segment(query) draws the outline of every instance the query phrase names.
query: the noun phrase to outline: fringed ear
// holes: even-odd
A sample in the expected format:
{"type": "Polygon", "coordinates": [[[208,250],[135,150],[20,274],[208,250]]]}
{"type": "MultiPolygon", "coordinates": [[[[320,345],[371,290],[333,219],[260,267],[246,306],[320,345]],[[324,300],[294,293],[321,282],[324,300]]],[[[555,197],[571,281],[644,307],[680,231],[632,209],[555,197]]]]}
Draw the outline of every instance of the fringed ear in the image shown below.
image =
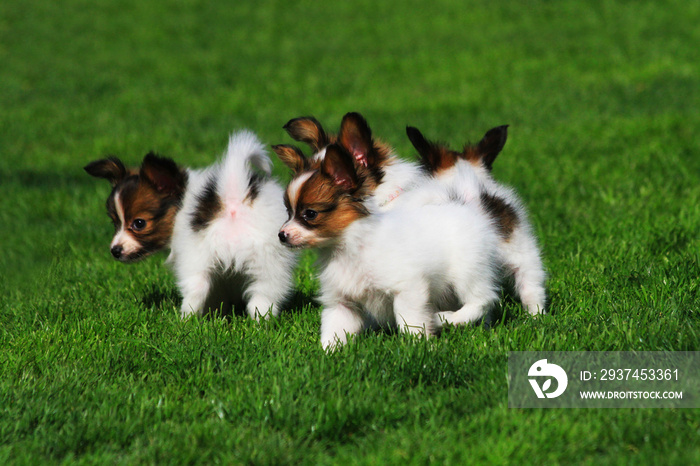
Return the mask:
{"type": "Polygon", "coordinates": [[[489,130],[478,144],[476,148],[477,153],[486,168],[490,171],[494,161],[505,145],[507,138],[507,131],[508,125],[502,125],[489,130]]]}
{"type": "Polygon", "coordinates": [[[106,179],[110,182],[112,186],[115,186],[123,180],[127,174],[127,170],[121,161],[115,157],[110,157],[108,158],[94,161],[85,166],[84,169],[87,173],[94,177],[106,179]]]}
{"type": "Polygon", "coordinates": [[[339,138],[339,142],[347,152],[351,154],[355,162],[364,167],[374,167],[377,162],[377,158],[374,148],[371,131],[366,121],[362,115],[352,112],[345,115],[341,123],[339,138]]]}
{"type": "Polygon", "coordinates": [[[289,121],[283,127],[294,140],[308,144],[314,152],[318,152],[329,145],[330,141],[326,133],[319,122],[313,117],[299,117],[289,121]]]}
{"type": "Polygon", "coordinates": [[[334,144],[327,147],[325,156],[321,164],[321,172],[332,179],[335,184],[350,192],[356,189],[358,185],[358,180],[353,163],[348,154],[344,152],[341,148],[334,144]]]}
{"type": "Polygon", "coordinates": [[[160,192],[170,195],[176,195],[184,191],[186,181],[186,177],[173,160],[159,156],[151,152],[144,157],[140,170],[140,176],[148,181],[160,192]]]}
{"type": "Polygon", "coordinates": [[[422,164],[427,171],[431,173],[435,173],[450,168],[455,165],[458,155],[443,145],[432,142],[426,139],[418,129],[414,127],[407,127],[406,132],[411,142],[420,155],[422,164]]]}
{"type": "Polygon", "coordinates": [[[290,145],[283,144],[281,145],[273,145],[272,148],[280,160],[296,174],[304,170],[308,167],[308,161],[302,152],[298,147],[290,145]]]}

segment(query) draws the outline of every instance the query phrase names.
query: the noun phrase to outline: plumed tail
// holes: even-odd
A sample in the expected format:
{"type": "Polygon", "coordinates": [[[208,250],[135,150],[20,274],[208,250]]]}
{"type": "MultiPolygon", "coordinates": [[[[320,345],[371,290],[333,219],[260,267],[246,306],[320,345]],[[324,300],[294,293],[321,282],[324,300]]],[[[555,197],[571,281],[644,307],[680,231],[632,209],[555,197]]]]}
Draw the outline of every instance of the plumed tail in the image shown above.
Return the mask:
{"type": "Polygon", "coordinates": [[[231,134],[228,146],[221,163],[221,171],[219,189],[220,195],[226,200],[236,199],[241,200],[250,194],[251,184],[254,180],[271,175],[272,164],[265,147],[255,134],[248,130],[242,130],[231,134]]]}
{"type": "Polygon", "coordinates": [[[272,164],[264,145],[252,131],[246,130],[242,130],[231,134],[223,162],[223,168],[226,173],[239,172],[246,172],[252,169],[261,171],[268,175],[271,174],[272,164]]]}

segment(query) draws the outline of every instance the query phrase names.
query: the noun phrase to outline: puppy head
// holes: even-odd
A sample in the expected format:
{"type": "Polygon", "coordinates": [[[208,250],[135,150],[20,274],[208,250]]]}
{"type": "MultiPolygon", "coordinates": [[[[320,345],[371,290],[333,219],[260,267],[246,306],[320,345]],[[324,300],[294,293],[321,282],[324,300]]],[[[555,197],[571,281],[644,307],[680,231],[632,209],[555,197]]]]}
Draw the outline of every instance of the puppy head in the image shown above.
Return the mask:
{"type": "Polygon", "coordinates": [[[362,115],[355,112],[349,112],[343,117],[338,134],[328,134],[314,117],[301,117],[290,120],[284,127],[290,136],[297,141],[307,143],[313,152],[313,156],[308,159],[298,147],[287,145],[272,146],[283,163],[292,169],[295,174],[303,170],[320,169],[321,164],[325,157],[327,147],[336,144],[351,156],[351,160],[358,175],[362,176],[364,180],[364,188],[371,191],[381,183],[386,165],[390,163],[392,149],[387,145],[373,138],[371,129],[362,115]]]}
{"type": "Polygon", "coordinates": [[[484,168],[490,172],[494,161],[503,148],[506,142],[508,125],[504,125],[489,130],[477,145],[466,144],[462,152],[453,151],[443,144],[430,141],[425,138],[418,129],[411,127],[406,128],[407,135],[419,154],[425,168],[431,173],[438,174],[453,167],[460,160],[464,160],[475,166],[484,168]]]}
{"type": "Polygon", "coordinates": [[[84,168],[90,175],[108,180],[113,188],[107,200],[107,210],[115,227],[115,234],[110,245],[110,251],[114,258],[125,263],[135,262],[168,246],[172,233],[175,216],[180,207],[188,176],[172,160],[150,153],[145,156],[139,169],[127,170],[119,159],[112,157],[92,162],[84,168]]]}
{"type": "Polygon", "coordinates": [[[286,190],[284,200],[290,218],[282,227],[279,233],[279,240],[290,247],[304,247],[323,246],[331,243],[339,237],[350,224],[369,214],[361,199],[364,194],[362,175],[357,173],[351,154],[338,144],[332,144],[326,148],[324,159],[320,160],[318,168],[303,169],[296,173],[286,190]]]}

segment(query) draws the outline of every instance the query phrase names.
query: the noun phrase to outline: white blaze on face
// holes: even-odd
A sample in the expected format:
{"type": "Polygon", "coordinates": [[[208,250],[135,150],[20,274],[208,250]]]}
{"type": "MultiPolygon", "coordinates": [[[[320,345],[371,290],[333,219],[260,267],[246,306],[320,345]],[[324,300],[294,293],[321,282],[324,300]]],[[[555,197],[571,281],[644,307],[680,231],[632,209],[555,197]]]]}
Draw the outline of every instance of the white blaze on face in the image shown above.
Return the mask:
{"type": "Polygon", "coordinates": [[[127,226],[125,220],[125,216],[119,193],[116,193],[114,201],[115,203],[115,207],[119,220],[120,226],[113,239],[110,245],[110,249],[112,249],[116,246],[122,246],[122,258],[126,258],[140,250],[142,247],[136,238],[127,230],[127,226]]]}
{"type": "Polygon", "coordinates": [[[291,209],[292,209],[292,218],[297,206],[298,198],[301,188],[306,181],[312,176],[314,171],[305,173],[300,176],[293,179],[290,183],[287,189],[288,197],[291,209]]]}
{"type": "Polygon", "coordinates": [[[296,208],[300,191],[305,182],[312,176],[313,172],[307,172],[296,178],[291,181],[287,189],[287,193],[291,211],[291,218],[284,224],[280,230],[288,237],[288,244],[292,246],[302,246],[307,245],[314,236],[312,232],[295,220],[296,208]]]}

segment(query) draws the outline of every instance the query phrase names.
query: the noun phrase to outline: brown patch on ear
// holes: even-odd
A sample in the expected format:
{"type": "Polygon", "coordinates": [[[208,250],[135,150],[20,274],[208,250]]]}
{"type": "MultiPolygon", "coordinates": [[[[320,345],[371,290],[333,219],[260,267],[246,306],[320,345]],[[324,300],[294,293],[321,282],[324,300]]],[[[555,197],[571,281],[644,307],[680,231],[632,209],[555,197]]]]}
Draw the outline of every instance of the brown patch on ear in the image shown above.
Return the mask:
{"type": "Polygon", "coordinates": [[[327,147],[325,156],[321,164],[321,173],[329,177],[333,180],[334,184],[349,192],[355,190],[358,186],[358,180],[352,160],[350,160],[349,155],[336,144],[327,147]]]}
{"type": "Polygon", "coordinates": [[[186,183],[186,174],[177,166],[173,160],[158,156],[151,152],[145,156],[140,169],[140,176],[149,182],[160,192],[169,196],[180,196],[184,191],[186,183]]]}
{"type": "Polygon", "coordinates": [[[115,157],[107,157],[109,158],[94,161],[85,166],[84,169],[87,173],[94,177],[106,179],[110,182],[112,186],[115,186],[121,182],[128,174],[127,170],[121,161],[115,157]]]}
{"type": "Polygon", "coordinates": [[[483,192],[480,196],[480,200],[483,207],[492,219],[494,220],[499,233],[508,242],[512,234],[519,221],[516,210],[510,205],[505,202],[502,198],[483,192]]]}
{"type": "Polygon", "coordinates": [[[299,148],[291,145],[282,144],[280,145],[273,145],[272,148],[280,160],[295,173],[299,173],[308,167],[308,160],[299,148]]]}
{"type": "Polygon", "coordinates": [[[314,152],[318,152],[331,143],[329,138],[319,122],[313,117],[299,117],[289,121],[283,127],[292,138],[297,141],[303,142],[309,145],[314,152]]]}
{"type": "Polygon", "coordinates": [[[358,113],[352,112],[346,114],[343,118],[338,137],[338,141],[352,156],[355,162],[364,167],[372,167],[376,166],[378,162],[376,153],[374,147],[371,130],[363,116],[358,113]]]}
{"type": "Polygon", "coordinates": [[[464,158],[475,164],[479,161],[491,172],[494,161],[505,145],[507,138],[507,131],[508,125],[503,125],[491,129],[487,132],[479,143],[475,146],[466,146],[464,152],[464,158]]]}
{"type": "Polygon", "coordinates": [[[417,128],[413,127],[407,127],[406,130],[408,137],[420,155],[422,164],[427,171],[431,173],[438,173],[441,171],[446,170],[454,166],[459,156],[458,153],[449,149],[444,145],[427,140],[417,128]]]}

